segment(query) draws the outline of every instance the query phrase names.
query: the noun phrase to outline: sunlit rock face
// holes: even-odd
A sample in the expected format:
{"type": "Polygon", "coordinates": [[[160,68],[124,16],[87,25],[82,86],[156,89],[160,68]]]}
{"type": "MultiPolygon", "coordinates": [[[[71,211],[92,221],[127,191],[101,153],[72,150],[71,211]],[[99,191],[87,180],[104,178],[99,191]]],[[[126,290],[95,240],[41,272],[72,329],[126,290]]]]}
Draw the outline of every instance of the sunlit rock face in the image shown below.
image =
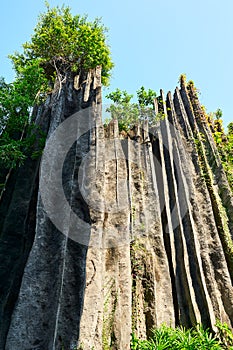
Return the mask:
{"type": "Polygon", "coordinates": [[[188,327],[200,322],[213,329],[217,319],[232,326],[233,318],[232,283],[233,269],[230,246],[233,229],[233,198],[209,128],[194,89],[184,86],[164,96],[163,90],[155,102],[155,111],[158,120],[153,127],[146,121],[127,131],[119,131],[118,121],[111,121],[108,126],[103,125],[101,118],[101,94],[100,69],[71,78],[58,90],[53,93],[42,107],[35,111],[36,123],[42,126],[48,136],[47,142],[39,173],[39,161],[29,161],[11,176],[0,206],[3,215],[1,221],[2,231],[0,245],[1,287],[1,349],[13,350],[18,349],[58,350],[65,349],[130,349],[131,333],[146,339],[153,327],[166,323],[173,326],[180,324],[188,327]]]}

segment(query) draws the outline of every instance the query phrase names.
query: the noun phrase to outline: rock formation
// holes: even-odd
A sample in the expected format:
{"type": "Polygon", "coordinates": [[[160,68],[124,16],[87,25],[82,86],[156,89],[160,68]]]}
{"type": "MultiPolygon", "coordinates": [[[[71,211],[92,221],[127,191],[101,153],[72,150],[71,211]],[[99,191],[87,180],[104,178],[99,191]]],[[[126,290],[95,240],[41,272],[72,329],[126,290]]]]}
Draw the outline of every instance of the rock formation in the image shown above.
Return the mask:
{"type": "Polygon", "coordinates": [[[233,268],[233,198],[217,150],[194,87],[187,87],[183,81],[173,94],[161,94],[155,101],[155,111],[159,119],[156,126],[150,127],[146,121],[128,132],[119,132],[117,121],[113,120],[105,127],[101,120],[101,96],[100,69],[88,73],[70,77],[60,90],[50,95],[45,103],[34,111],[35,121],[48,135],[48,145],[59,125],[73,115],[76,115],[64,144],[53,142],[57,145],[45,160],[39,174],[39,161],[28,159],[26,163],[10,175],[0,205],[1,216],[0,257],[0,349],[13,350],[41,350],[82,349],[87,350],[130,349],[131,332],[143,338],[149,337],[151,329],[165,322],[173,326],[180,324],[188,327],[200,322],[214,329],[217,318],[233,327],[233,292],[232,288],[233,268]],[[62,194],[58,193],[59,183],[63,188],[62,194]],[[61,174],[61,184],[56,177],[57,173],[61,174]],[[68,153],[64,153],[62,147],[68,147],[68,153]],[[72,142],[71,134],[78,135],[72,142]],[[63,155],[65,161],[59,169],[63,155]]]}

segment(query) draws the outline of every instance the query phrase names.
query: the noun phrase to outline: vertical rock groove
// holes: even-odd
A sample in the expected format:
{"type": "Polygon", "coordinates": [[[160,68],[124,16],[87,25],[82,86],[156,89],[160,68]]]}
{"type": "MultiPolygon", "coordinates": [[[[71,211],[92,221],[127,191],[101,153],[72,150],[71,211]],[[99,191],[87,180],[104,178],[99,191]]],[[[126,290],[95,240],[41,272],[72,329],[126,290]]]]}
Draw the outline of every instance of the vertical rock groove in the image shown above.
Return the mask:
{"type": "MultiPolygon", "coordinates": [[[[46,212],[39,192],[37,202],[32,211],[37,215],[33,233],[33,225],[26,237],[26,230],[20,235],[29,242],[34,240],[30,255],[28,248],[23,257],[19,255],[19,262],[12,263],[14,270],[19,269],[19,265],[26,264],[20,286],[17,275],[10,276],[14,283],[19,283],[14,288],[14,293],[18,292],[18,299],[12,314],[9,329],[5,331],[5,335],[1,332],[1,349],[12,349],[16,348],[27,349],[50,349],[73,348],[79,336],[79,326],[82,308],[85,283],[86,257],[87,247],[80,244],[68,238],[56,229],[46,212]]],[[[95,72],[91,73],[89,81],[92,77],[91,88],[87,87],[87,83],[82,83],[85,79],[85,74],[80,75],[78,91],[73,88],[73,77],[71,76],[60,92],[59,96],[55,93],[50,96],[43,108],[39,108],[36,118],[38,124],[47,122],[47,128],[48,136],[67,118],[73,114],[99,102],[99,85],[93,90],[93,77],[95,72]]],[[[88,206],[83,197],[78,184],[78,175],[82,160],[89,151],[91,129],[79,139],[70,149],[63,165],[63,186],[65,194],[72,210],[84,220],[90,223],[90,214],[88,206]]],[[[60,149],[55,149],[50,160],[55,169],[60,149]]],[[[31,217],[16,209],[16,216],[27,222],[31,217]]],[[[5,220],[4,224],[5,229],[0,236],[3,240],[5,230],[8,237],[9,235],[9,221],[5,220]]],[[[66,221],[64,214],[64,225],[69,236],[70,225],[68,216],[66,221]]],[[[59,212],[59,205],[55,197],[50,199],[59,212]]],[[[38,175],[39,167],[34,167],[32,173],[35,179],[38,175]]],[[[33,188],[34,182],[26,177],[28,188],[33,188]]],[[[9,288],[2,305],[9,303],[9,288]]],[[[29,196],[31,189],[27,191],[24,184],[21,190],[29,196]]],[[[12,248],[8,246],[9,255],[15,256],[12,248]]],[[[49,172],[47,175],[51,182],[55,180],[49,172]]],[[[22,196],[17,200],[17,205],[22,205],[22,196]]],[[[25,172],[30,168],[26,163],[23,168],[25,172]]],[[[77,121],[77,132],[81,126],[77,121]]],[[[16,178],[22,182],[24,176],[16,178]]],[[[6,325],[6,318],[3,314],[3,319],[6,325]]],[[[19,194],[15,188],[13,193],[19,194]]],[[[1,255],[1,259],[7,258],[1,255]]],[[[14,227],[14,231],[19,229],[14,227]]]]}
{"type": "MultiPolygon", "coordinates": [[[[155,101],[155,112],[160,119],[155,126],[149,127],[147,120],[126,133],[119,131],[117,119],[104,126],[101,119],[101,72],[99,68],[88,73],[71,76],[63,86],[58,97],[54,92],[35,114],[35,120],[49,136],[47,142],[60,125],[76,112],[87,111],[86,130],[81,122],[81,117],[76,121],[75,130],[77,136],[67,153],[62,168],[62,183],[64,194],[70,207],[69,215],[60,218],[65,234],[56,228],[45,207],[41,193],[38,189],[39,161],[27,160],[24,166],[11,173],[0,203],[1,220],[0,255],[0,292],[0,350],[24,349],[51,350],[70,350],[76,348],[87,350],[129,350],[131,333],[143,338],[149,337],[152,328],[162,324],[190,326],[201,323],[214,329],[217,319],[233,327],[233,293],[232,289],[233,267],[232,239],[233,233],[233,197],[208,125],[205,121],[199,101],[192,87],[187,88],[183,83],[176,89],[173,96],[170,91],[165,97],[163,90],[155,101]],[[85,225],[75,225],[72,220],[74,213],[85,225]],[[87,241],[78,241],[84,234],[87,241]]],[[[50,161],[53,169],[47,175],[48,181],[56,183],[53,177],[62,149],[54,149],[50,161]]],[[[55,190],[50,202],[62,214],[63,204],[57,200],[55,190]]]]}

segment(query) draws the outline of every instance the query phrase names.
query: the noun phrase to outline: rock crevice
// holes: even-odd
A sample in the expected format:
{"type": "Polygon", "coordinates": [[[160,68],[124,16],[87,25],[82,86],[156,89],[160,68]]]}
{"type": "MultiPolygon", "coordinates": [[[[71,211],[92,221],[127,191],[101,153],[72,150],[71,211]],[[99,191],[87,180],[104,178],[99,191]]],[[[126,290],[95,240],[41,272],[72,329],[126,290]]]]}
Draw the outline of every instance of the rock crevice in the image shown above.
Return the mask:
{"type": "MultiPolygon", "coordinates": [[[[210,130],[204,119],[200,104],[194,91],[183,84],[176,89],[173,96],[170,92],[165,96],[162,90],[155,102],[155,109],[158,116],[164,116],[152,129],[146,121],[128,132],[119,132],[118,121],[112,120],[106,128],[101,121],[101,99],[100,72],[98,68],[86,76],[81,74],[66,82],[58,95],[52,94],[44,107],[37,110],[36,121],[46,129],[49,138],[61,123],[75,113],[86,113],[85,128],[80,117],[74,125],[76,134],[81,136],[68,150],[63,166],[62,181],[65,197],[71,209],[70,214],[58,219],[65,232],[60,232],[46,210],[38,185],[39,160],[34,163],[30,160],[13,174],[0,204],[1,213],[0,264],[5,269],[1,279],[1,324],[0,349],[22,349],[55,350],[80,348],[85,350],[130,349],[130,340],[132,332],[142,338],[149,337],[152,328],[165,323],[172,326],[180,324],[187,327],[200,323],[215,330],[216,319],[233,326],[232,263],[232,238],[233,198],[210,130]],[[77,225],[72,221],[73,213],[86,225],[77,225]],[[4,200],[7,206],[4,210],[4,200]]],[[[50,159],[54,169],[58,166],[61,149],[55,149],[50,159]]],[[[63,213],[62,203],[56,199],[56,185],[51,203],[58,212],[63,213]]],[[[52,171],[48,175],[48,181],[56,183],[52,171]]]]}

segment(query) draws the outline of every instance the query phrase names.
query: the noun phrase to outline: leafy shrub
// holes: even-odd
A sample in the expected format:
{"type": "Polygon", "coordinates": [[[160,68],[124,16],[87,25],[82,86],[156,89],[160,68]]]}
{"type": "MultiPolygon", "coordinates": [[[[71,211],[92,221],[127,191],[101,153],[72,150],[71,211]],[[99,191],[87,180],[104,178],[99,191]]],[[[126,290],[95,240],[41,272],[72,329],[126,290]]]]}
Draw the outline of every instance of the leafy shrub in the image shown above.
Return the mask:
{"type": "Polygon", "coordinates": [[[153,330],[151,338],[147,340],[139,340],[133,333],[131,343],[131,350],[183,350],[187,349],[192,350],[212,350],[231,349],[232,342],[233,340],[233,336],[230,330],[226,324],[222,324],[218,322],[216,326],[218,327],[219,333],[215,335],[208,329],[204,329],[202,325],[197,325],[196,327],[189,329],[182,327],[177,327],[175,328],[169,327],[164,324],[157,329],[153,330]]]}

